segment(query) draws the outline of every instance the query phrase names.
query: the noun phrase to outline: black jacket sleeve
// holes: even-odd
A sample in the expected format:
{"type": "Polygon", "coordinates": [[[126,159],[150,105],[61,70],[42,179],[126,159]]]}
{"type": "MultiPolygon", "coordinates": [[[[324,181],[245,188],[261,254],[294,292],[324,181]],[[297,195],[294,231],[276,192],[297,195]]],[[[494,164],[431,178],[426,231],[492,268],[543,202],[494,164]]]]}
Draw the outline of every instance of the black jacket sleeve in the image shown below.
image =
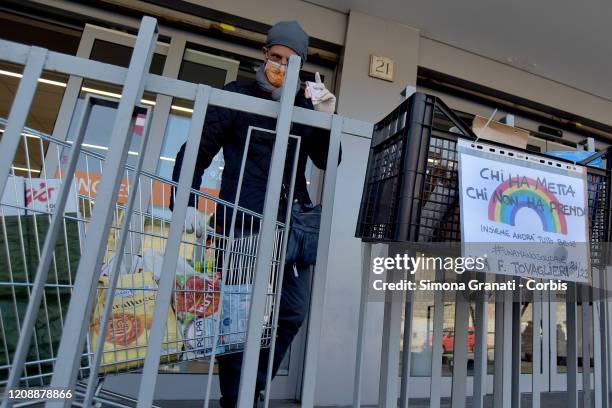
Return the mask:
{"type": "MultiPolygon", "coordinates": [[[[310,133],[307,138],[303,138],[303,142],[304,150],[313,162],[316,167],[320,169],[325,170],[327,164],[327,160],[330,138],[330,131],[328,130],[316,128],[312,128],[310,133]]],[[[338,164],[340,164],[342,155],[341,145],[338,160],[338,164]]]]}
{"type": "MultiPolygon", "coordinates": [[[[209,106],[207,111],[201,139],[198,151],[193,178],[191,185],[194,190],[199,190],[204,171],[208,168],[216,154],[220,151],[223,146],[223,142],[228,139],[225,134],[231,126],[235,112],[229,109],[213,106],[209,106]]],[[[178,182],[187,143],[186,141],[179,150],[176,157],[172,175],[172,181],[178,182]]],[[[191,193],[188,206],[195,206],[196,202],[196,196],[191,193]]],[[[174,206],[174,191],[171,192],[170,203],[169,209],[173,210],[174,206]]],[[[233,82],[225,86],[223,90],[233,91],[233,82]]]]}

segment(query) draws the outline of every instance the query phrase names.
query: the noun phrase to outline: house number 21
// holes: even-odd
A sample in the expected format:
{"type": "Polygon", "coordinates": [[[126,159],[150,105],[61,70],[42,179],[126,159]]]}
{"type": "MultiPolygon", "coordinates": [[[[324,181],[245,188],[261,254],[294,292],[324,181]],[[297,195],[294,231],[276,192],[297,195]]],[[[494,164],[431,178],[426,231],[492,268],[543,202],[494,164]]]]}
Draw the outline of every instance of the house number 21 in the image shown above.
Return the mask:
{"type": "Polygon", "coordinates": [[[388,81],[393,81],[394,73],[394,60],[386,57],[371,55],[370,58],[369,76],[376,78],[382,79],[388,81]]]}

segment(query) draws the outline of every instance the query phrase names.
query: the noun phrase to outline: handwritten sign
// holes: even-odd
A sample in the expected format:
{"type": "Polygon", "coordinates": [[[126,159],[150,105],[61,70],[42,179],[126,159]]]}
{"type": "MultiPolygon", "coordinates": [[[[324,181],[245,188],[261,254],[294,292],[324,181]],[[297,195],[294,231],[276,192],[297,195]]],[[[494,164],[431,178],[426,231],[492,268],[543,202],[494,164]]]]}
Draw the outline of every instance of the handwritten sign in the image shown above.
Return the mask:
{"type": "Polygon", "coordinates": [[[468,141],[460,140],[458,145],[460,186],[461,225],[465,256],[488,256],[488,272],[541,279],[558,279],[588,283],[590,274],[588,228],[588,211],[586,185],[586,168],[548,159],[543,164],[538,156],[468,141]]]}

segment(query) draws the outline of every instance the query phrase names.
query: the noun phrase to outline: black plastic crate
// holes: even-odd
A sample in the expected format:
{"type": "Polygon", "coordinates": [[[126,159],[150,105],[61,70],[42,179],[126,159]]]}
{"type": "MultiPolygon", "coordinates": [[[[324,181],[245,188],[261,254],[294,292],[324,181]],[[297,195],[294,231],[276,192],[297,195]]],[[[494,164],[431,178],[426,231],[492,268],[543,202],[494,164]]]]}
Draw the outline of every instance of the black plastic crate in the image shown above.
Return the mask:
{"type": "Polygon", "coordinates": [[[458,210],[454,215],[455,202],[458,198],[458,187],[456,142],[458,137],[476,139],[476,135],[439,98],[422,93],[415,93],[374,127],[356,235],[364,240],[379,242],[402,241],[458,241],[460,237],[458,210]],[[439,130],[444,126],[448,129],[452,126],[457,133],[439,130]],[[435,122],[446,122],[437,127],[435,122]],[[444,238],[438,236],[443,231],[444,238]]]}
{"type": "MultiPolygon", "coordinates": [[[[437,97],[421,93],[415,93],[375,126],[371,144],[365,181],[356,233],[357,237],[369,242],[457,242],[461,240],[460,221],[457,140],[461,138],[475,140],[476,136],[466,124],[458,117],[437,97]]],[[[590,216],[591,255],[594,266],[604,263],[603,243],[610,240],[610,160],[605,160],[607,170],[592,167],[588,167],[588,201],[590,216]]],[[[550,157],[527,152],[530,156],[536,155],[550,160],[550,157]]],[[[602,152],[605,159],[607,152],[602,152]]],[[[558,162],[564,159],[555,158],[558,162]]]]}
{"type": "MultiPolygon", "coordinates": [[[[610,190],[611,177],[610,179],[612,160],[608,157],[606,157],[606,170],[589,167],[587,173],[587,196],[589,211],[589,220],[590,252],[592,267],[602,269],[610,263],[609,255],[604,254],[608,244],[611,239],[611,232],[610,224],[612,220],[610,216],[610,205],[611,201],[610,190]]],[[[609,148],[605,156],[609,156],[611,152],[609,148]]]]}

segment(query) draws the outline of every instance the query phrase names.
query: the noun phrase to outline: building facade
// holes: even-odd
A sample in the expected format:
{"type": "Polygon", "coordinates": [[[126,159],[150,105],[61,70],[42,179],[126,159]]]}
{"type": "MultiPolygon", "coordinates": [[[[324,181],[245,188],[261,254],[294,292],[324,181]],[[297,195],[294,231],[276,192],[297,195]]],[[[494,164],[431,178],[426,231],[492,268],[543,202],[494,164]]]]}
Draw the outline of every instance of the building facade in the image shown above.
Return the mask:
{"type": "MultiPolygon", "coordinates": [[[[564,82],[513,61],[502,61],[441,40],[419,28],[356,10],[297,0],[223,1],[208,0],[152,1],[139,0],[82,2],[62,0],[32,0],[27,2],[7,0],[0,5],[0,38],[122,66],[127,66],[141,16],[150,14],[159,20],[160,34],[150,72],[195,83],[203,83],[219,88],[236,79],[252,79],[262,59],[261,50],[267,29],[279,20],[298,20],[311,37],[308,60],[302,69],[302,79],[310,79],[319,71],[327,87],[338,97],[337,111],[342,115],[374,123],[396,107],[406,86],[439,96],[463,118],[488,117],[498,108],[497,119],[513,114],[513,124],[530,132],[527,148],[539,153],[557,149],[602,149],[612,142],[612,101],[575,85],[571,78],[564,82]],[[386,57],[394,62],[392,82],[370,76],[371,55],[386,57]],[[561,130],[562,136],[552,134],[541,126],[561,130]]],[[[342,163],[338,170],[330,248],[329,260],[317,370],[315,400],[316,405],[349,405],[352,401],[361,269],[361,242],[354,237],[370,143],[368,138],[347,136],[342,141],[342,163]]],[[[71,125],[71,112],[61,106],[88,93],[117,97],[121,90],[103,83],[51,75],[45,76],[27,126],[49,134],[60,134],[71,125]]],[[[417,302],[413,312],[410,390],[415,398],[429,398],[432,385],[430,338],[434,301],[417,302]]],[[[549,357],[542,361],[542,371],[549,373],[545,389],[552,392],[566,390],[567,367],[565,303],[554,301],[546,308],[549,357]]],[[[372,404],[378,400],[383,303],[373,302],[368,310],[362,383],[362,404],[372,404]]],[[[162,177],[170,177],[176,152],[186,138],[190,106],[180,100],[171,100],[169,114],[159,119],[154,130],[166,135],[156,172],[162,177]]],[[[208,364],[194,362],[171,368],[160,377],[157,400],[195,400],[203,397],[202,383],[208,364]]],[[[303,327],[273,385],[272,399],[300,399],[307,330],[303,327]]],[[[442,397],[451,396],[454,324],[454,301],[443,301],[443,364],[438,385],[442,397]]],[[[0,98],[0,117],[7,117],[19,73],[9,65],[0,67],[0,79],[5,89],[0,98]]],[[[488,320],[489,394],[493,387],[493,361],[499,334],[495,332],[495,310],[491,307],[488,320]]],[[[213,193],[218,190],[223,157],[218,155],[203,179],[202,188],[213,193]]],[[[108,388],[128,395],[138,375],[125,374],[106,380],[108,388]]],[[[528,346],[524,346],[521,358],[521,391],[530,392],[528,376],[533,368],[528,346]]],[[[526,303],[521,316],[521,342],[530,345],[534,329],[530,325],[531,305],[526,303]]],[[[321,196],[322,174],[310,165],[307,169],[312,196],[321,196]]],[[[102,131],[85,142],[102,152],[108,145],[107,135],[102,131]]],[[[160,104],[156,95],[144,95],[143,106],[160,104]]],[[[473,350],[473,321],[469,321],[468,354],[473,350]]],[[[90,179],[81,178],[83,189],[94,188],[90,179]]],[[[432,271],[418,271],[423,278],[435,276],[432,271]]],[[[584,363],[598,357],[595,347],[584,363]]],[[[468,390],[473,368],[468,366],[468,390]]]]}

